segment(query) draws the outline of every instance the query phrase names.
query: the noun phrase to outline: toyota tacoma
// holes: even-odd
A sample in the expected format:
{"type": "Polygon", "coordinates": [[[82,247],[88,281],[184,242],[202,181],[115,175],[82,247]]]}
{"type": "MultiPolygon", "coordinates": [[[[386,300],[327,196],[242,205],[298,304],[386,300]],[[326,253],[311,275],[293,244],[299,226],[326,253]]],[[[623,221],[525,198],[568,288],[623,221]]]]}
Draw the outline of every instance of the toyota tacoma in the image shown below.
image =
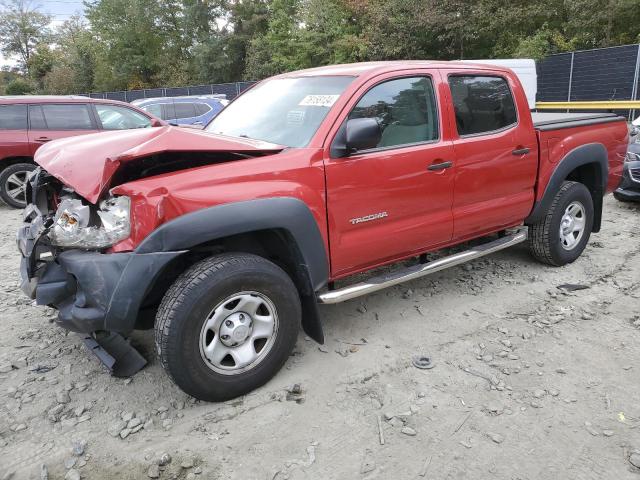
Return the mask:
{"type": "Polygon", "coordinates": [[[201,131],[162,126],[158,128],[104,133],[54,141],[41,147],[34,158],[39,167],[29,178],[24,223],[18,233],[23,291],[38,303],[58,309],[57,324],[80,334],[117,374],[130,375],[144,363],[125,339],[135,329],[154,329],[158,356],[167,373],[182,390],[202,400],[219,401],[242,395],[267,382],[282,367],[294,347],[300,326],[315,341],[324,342],[318,303],[331,304],[355,298],[527,241],[534,259],[553,266],[564,266],[580,257],[592,233],[601,230],[603,197],[620,183],[628,139],[626,120],[613,114],[531,114],[523,88],[513,71],[500,67],[451,62],[403,61],[330,66],[288,73],[262,81],[235,100],[201,131]],[[460,244],[465,246],[430,261],[426,254],[460,244]],[[376,268],[402,261],[402,269],[376,268]]]}

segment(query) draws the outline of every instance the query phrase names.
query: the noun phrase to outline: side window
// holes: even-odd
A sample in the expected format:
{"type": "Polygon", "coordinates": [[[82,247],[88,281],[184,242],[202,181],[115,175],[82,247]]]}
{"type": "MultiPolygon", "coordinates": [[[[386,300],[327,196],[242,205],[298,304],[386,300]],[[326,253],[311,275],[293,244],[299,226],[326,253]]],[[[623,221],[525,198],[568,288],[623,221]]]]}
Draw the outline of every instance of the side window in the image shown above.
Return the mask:
{"type": "Polygon", "coordinates": [[[30,129],[35,130],[46,130],[47,126],[44,117],[41,106],[39,105],[29,105],[29,117],[30,129]]]}
{"type": "Polygon", "coordinates": [[[196,114],[198,116],[205,114],[211,110],[211,108],[209,105],[202,103],[197,103],[195,104],[196,114]]]}
{"type": "Polygon", "coordinates": [[[151,120],[147,117],[135,111],[128,108],[115,105],[95,104],[96,111],[100,120],[103,129],[108,130],[116,130],[142,128],[151,127],[151,120]]]}
{"type": "Polygon", "coordinates": [[[162,115],[162,104],[151,104],[145,106],[139,107],[143,110],[153,115],[158,118],[162,118],[164,119],[162,115]]]}
{"type": "Polygon", "coordinates": [[[27,130],[27,105],[21,105],[0,105],[0,130],[27,130]]]}
{"type": "Polygon", "coordinates": [[[175,118],[178,119],[189,118],[197,116],[195,107],[195,103],[174,103],[175,111],[175,118]]]}
{"type": "Polygon", "coordinates": [[[43,104],[42,109],[47,126],[51,130],[90,130],[94,129],[91,119],[88,106],[85,104],[43,104]]]}
{"type": "Polygon", "coordinates": [[[457,129],[460,136],[496,131],[517,123],[517,115],[512,93],[506,80],[500,77],[484,76],[456,76],[449,76],[449,83],[455,112],[457,129]]]}
{"type": "Polygon", "coordinates": [[[437,109],[432,80],[427,77],[407,77],[388,81],[371,88],[360,100],[349,115],[349,119],[358,118],[376,118],[381,128],[383,134],[377,147],[387,147],[432,141],[439,138],[437,109]]]}

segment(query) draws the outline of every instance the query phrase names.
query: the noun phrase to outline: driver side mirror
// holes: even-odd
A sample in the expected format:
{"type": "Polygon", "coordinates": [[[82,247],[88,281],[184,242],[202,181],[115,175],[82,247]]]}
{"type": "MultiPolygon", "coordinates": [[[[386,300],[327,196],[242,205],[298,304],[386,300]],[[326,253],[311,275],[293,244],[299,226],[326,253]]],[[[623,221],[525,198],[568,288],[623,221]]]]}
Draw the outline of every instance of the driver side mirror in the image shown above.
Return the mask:
{"type": "Polygon", "coordinates": [[[376,119],[372,118],[357,118],[348,120],[346,126],[346,148],[349,153],[362,150],[372,149],[377,147],[381,139],[382,131],[376,119]]]}
{"type": "Polygon", "coordinates": [[[164,126],[165,124],[163,121],[156,118],[155,118],[151,120],[151,127],[157,127],[164,126]]]}
{"type": "Polygon", "coordinates": [[[342,124],[331,146],[330,152],[331,158],[344,158],[357,151],[376,148],[381,140],[382,132],[377,120],[373,118],[359,118],[348,120],[342,124]]]}

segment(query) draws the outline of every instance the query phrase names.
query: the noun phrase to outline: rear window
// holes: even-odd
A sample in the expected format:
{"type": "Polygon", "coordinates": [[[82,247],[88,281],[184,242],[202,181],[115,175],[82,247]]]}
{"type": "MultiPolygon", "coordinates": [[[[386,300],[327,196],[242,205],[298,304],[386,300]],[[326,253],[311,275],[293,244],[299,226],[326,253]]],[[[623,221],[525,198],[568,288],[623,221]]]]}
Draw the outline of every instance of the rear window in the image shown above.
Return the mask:
{"type": "Polygon", "coordinates": [[[27,105],[0,105],[0,130],[27,130],[27,105]]]}
{"type": "Polygon", "coordinates": [[[46,130],[47,126],[43,116],[42,109],[40,105],[29,105],[29,112],[30,128],[33,130],[46,130]]]}
{"type": "Polygon", "coordinates": [[[174,103],[175,111],[175,119],[189,118],[197,116],[196,112],[195,103],[174,103]]]}
{"type": "Polygon", "coordinates": [[[502,129],[517,123],[517,115],[512,93],[506,80],[502,77],[488,76],[457,75],[448,77],[455,113],[457,129],[460,136],[485,133],[502,129]]]}
{"type": "Polygon", "coordinates": [[[43,104],[42,109],[47,125],[50,130],[89,130],[94,129],[91,119],[88,106],[84,104],[43,104]]]}
{"type": "Polygon", "coordinates": [[[205,114],[211,110],[211,108],[209,105],[202,103],[196,103],[195,106],[196,114],[197,116],[205,114]]]}

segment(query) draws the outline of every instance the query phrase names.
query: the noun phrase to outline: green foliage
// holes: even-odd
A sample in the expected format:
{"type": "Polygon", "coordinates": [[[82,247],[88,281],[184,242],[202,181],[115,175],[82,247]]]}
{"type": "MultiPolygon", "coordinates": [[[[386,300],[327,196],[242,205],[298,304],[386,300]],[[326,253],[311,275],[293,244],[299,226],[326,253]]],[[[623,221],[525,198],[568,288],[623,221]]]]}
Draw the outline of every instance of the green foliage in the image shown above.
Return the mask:
{"type": "Polygon", "coordinates": [[[1,4],[4,8],[0,17],[0,49],[5,56],[18,55],[23,69],[28,69],[31,53],[37,44],[47,40],[49,33],[48,25],[51,21],[51,17],[39,12],[36,7],[28,0],[11,0],[1,4]]]}
{"type": "Polygon", "coordinates": [[[21,79],[16,79],[7,84],[5,91],[5,95],[24,95],[28,94],[33,93],[34,89],[30,83],[25,80],[21,79]]]}
{"type": "Polygon", "coordinates": [[[84,93],[90,91],[255,80],[283,72],[322,65],[360,61],[403,59],[507,58],[513,57],[542,58],[551,53],[640,42],[640,4],[635,0],[465,0],[86,0],[86,19],[72,18],[51,33],[48,28],[51,19],[41,13],[26,0],[8,0],[0,20],[0,47],[5,55],[17,55],[22,60],[21,70],[38,91],[48,93],[84,93]]]}
{"type": "Polygon", "coordinates": [[[0,72],[0,95],[6,95],[6,86],[10,83],[17,79],[23,78],[17,71],[9,69],[8,67],[4,67],[0,72]]]}

